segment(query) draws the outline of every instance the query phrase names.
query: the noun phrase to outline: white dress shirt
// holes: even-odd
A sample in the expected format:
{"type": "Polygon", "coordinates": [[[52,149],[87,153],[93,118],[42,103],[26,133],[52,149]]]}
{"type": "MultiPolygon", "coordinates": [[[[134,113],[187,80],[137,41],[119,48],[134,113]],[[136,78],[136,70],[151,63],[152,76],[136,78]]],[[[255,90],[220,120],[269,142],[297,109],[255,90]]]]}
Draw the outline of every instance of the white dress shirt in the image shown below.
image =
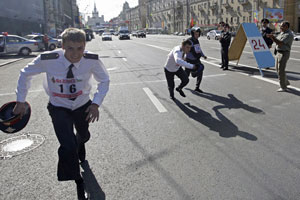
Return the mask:
{"type": "Polygon", "coordinates": [[[166,69],[170,72],[174,72],[178,71],[181,66],[183,66],[187,68],[191,69],[195,66],[194,65],[189,63],[185,61],[184,61],[183,57],[183,53],[180,46],[177,46],[172,49],[172,50],[168,55],[168,57],[165,65],[165,69],[166,69]]]}
{"type": "Polygon", "coordinates": [[[49,53],[58,53],[60,57],[53,59],[41,60],[41,56],[39,56],[21,70],[17,88],[16,91],[17,97],[17,101],[21,102],[25,102],[32,76],[41,73],[46,73],[47,78],[45,90],[49,96],[50,103],[55,106],[63,107],[74,110],[80,107],[88,102],[90,98],[89,96],[92,87],[90,81],[92,75],[98,83],[97,91],[94,95],[93,102],[94,103],[100,106],[109,88],[109,77],[104,65],[101,60],[82,58],[78,63],[74,63],[72,70],[74,78],[66,78],[69,67],[72,64],[65,58],[63,50],[56,50],[49,53]],[[77,98],[74,100],[69,100],[72,98],[77,98]]]}

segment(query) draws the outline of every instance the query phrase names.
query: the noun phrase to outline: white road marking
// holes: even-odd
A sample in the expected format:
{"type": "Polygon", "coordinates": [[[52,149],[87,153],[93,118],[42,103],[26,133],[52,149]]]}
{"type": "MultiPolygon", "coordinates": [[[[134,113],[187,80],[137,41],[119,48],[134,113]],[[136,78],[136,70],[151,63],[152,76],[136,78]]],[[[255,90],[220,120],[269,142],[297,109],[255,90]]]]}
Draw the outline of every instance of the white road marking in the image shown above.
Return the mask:
{"type": "Polygon", "coordinates": [[[158,99],[157,99],[149,88],[143,88],[143,89],[154,105],[160,113],[162,113],[167,112],[166,108],[162,105],[158,99]]]}
{"type": "MultiPolygon", "coordinates": [[[[279,82],[277,81],[271,80],[260,76],[254,75],[252,76],[250,76],[257,79],[262,80],[266,82],[271,83],[275,85],[278,85],[279,87],[279,82]]],[[[287,87],[295,90],[299,92],[300,92],[300,88],[298,88],[293,86],[289,86],[287,87]]]]}
{"type": "Polygon", "coordinates": [[[127,59],[125,58],[121,58],[126,62],[127,62],[127,59]]]}
{"type": "MultiPolygon", "coordinates": [[[[116,86],[129,85],[138,84],[151,83],[155,83],[166,82],[165,78],[164,80],[160,80],[146,81],[127,82],[121,83],[111,83],[110,86],[116,86]]],[[[213,75],[208,75],[202,77],[204,78],[211,78],[215,77],[226,76],[226,74],[211,74],[213,75]]],[[[28,91],[28,93],[32,93],[45,91],[43,90],[45,89],[41,89],[37,90],[32,90],[28,91]]],[[[2,93],[4,94],[0,94],[0,96],[5,96],[16,95],[16,93],[2,93]]],[[[116,67],[115,68],[111,68],[107,69],[108,71],[111,70],[120,69],[116,67]]],[[[174,79],[175,81],[179,81],[181,79],[176,79],[178,78],[174,79]]]]}
{"type": "MultiPolygon", "coordinates": [[[[245,73],[242,75],[246,74],[244,75],[251,77],[267,82],[272,83],[276,85],[279,85],[278,81],[276,81],[269,79],[259,76],[252,76],[245,73]]],[[[202,60],[202,62],[210,64],[214,66],[220,67],[220,65],[213,63],[208,61],[202,60]]],[[[165,49],[165,48],[153,45],[143,44],[149,46],[156,48],[163,49],[161,50],[170,51],[165,49]]],[[[245,66],[250,68],[257,69],[257,67],[256,67],[242,64],[239,66],[245,66]]],[[[289,86],[289,88],[291,88],[295,90],[300,91],[300,88],[295,87],[293,86],[289,86]]],[[[221,59],[210,57],[208,57],[208,58],[216,60],[220,60],[221,59]]],[[[230,64],[235,64],[237,63],[230,62],[230,64]]],[[[296,60],[292,58],[291,58],[289,59],[296,60]]],[[[300,59],[296,59],[299,60],[300,62],[300,59]]],[[[140,44],[142,44],[141,42],[140,44]]]]}
{"type": "Polygon", "coordinates": [[[118,51],[119,54],[121,54],[121,51],[118,51]]]}
{"type": "MultiPolygon", "coordinates": [[[[248,51],[244,51],[241,53],[253,54],[253,53],[248,51]]],[[[221,50],[221,48],[217,47],[211,47],[209,48],[221,50]]]]}
{"type": "MultiPolygon", "coordinates": [[[[162,80],[158,80],[148,81],[141,81],[131,82],[117,83],[113,83],[109,85],[111,86],[115,86],[128,85],[137,84],[152,83],[157,83],[166,82],[166,79],[162,80]]],[[[211,78],[215,77],[226,76],[226,74],[213,74],[215,75],[211,75],[203,76],[203,78],[211,78]]],[[[181,79],[176,79],[178,78],[174,79],[175,81],[179,81],[181,79]]]]}
{"type": "Polygon", "coordinates": [[[115,67],[111,68],[108,68],[107,71],[111,71],[119,69],[119,67],[115,67]]]}
{"type": "MultiPolygon", "coordinates": [[[[7,96],[12,95],[16,95],[16,93],[3,93],[1,94],[0,95],[1,96],[7,96]]],[[[32,93],[44,91],[43,89],[38,89],[40,90],[32,90],[27,93],[32,93]]]]}

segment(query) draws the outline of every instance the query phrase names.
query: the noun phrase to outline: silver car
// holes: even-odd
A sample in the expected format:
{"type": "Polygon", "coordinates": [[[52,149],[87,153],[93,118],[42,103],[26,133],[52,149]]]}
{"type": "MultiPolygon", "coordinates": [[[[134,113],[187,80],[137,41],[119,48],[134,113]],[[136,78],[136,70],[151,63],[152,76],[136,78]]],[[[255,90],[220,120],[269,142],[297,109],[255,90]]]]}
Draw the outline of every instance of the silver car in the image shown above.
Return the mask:
{"type": "Polygon", "coordinates": [[[1,55],[6,54],[18,54],[22,55],[27,56],[32,52],[39,51],[38,44],[35,40],[29,40],[25,38],[15,35],[0,35],[0,53],[1,55]]]}
{"type": "MultiPolygon", "coordinates": [[[[36,40],[38,43],[39,49],[42,50],[45,48],[43,41],[43,39],[44,35],[40,34],[30,34],[32,35],[27,35],[24,37],[30,40],[36,40]]],[[[48,42],[48,46],[49,50],[53,50],[59,46],[59,41],[57,39],[51,38],[53,37],[48,36],[49,40],[48,42]]]]}

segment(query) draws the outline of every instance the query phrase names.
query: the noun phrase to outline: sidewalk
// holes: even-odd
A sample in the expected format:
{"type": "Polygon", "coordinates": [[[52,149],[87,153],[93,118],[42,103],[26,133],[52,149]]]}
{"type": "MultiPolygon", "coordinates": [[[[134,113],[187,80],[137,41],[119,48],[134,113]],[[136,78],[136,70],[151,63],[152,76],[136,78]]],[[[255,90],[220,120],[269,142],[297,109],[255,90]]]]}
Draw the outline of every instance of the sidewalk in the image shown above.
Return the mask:
{"type": "Polygon", "coordinates": [[[39,55],[42,52],[34,52],[28,56],[12,55],[14,54],[10,55],[0,55],[0,67],[16,62],[27,58],[33,58],[39,55]]]}

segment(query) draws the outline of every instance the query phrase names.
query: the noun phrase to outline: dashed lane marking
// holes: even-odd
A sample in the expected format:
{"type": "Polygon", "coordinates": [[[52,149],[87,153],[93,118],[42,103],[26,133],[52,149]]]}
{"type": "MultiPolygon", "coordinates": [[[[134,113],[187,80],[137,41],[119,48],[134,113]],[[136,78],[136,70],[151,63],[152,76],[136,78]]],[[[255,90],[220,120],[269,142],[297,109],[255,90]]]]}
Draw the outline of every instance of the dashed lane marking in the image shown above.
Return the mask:
{"type": "Polygon", "coordinates": [[[127,62],[127,59],[125,58],[121,58],[126,62],[127,62]]]}
{"type": "Polygon", "coordinates": [[[166,108],[165,108],[157,98],[152,92],[149,88],[143,88],[144,91],[150,99],[159,112],[162,113],[167,112],[166,108]]]}

